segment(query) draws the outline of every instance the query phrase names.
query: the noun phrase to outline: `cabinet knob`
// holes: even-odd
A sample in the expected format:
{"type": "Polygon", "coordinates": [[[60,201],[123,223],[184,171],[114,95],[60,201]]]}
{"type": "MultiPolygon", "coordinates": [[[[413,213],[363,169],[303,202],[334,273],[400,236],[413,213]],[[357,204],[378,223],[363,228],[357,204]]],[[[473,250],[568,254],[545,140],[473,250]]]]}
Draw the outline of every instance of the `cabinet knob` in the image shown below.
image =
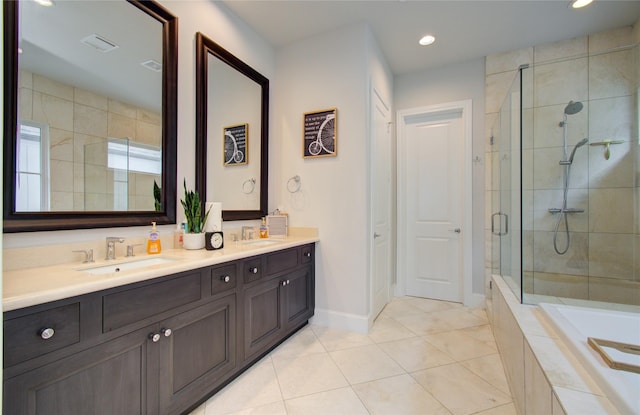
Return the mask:
{"type": "Polygon", "coordinates": [[[172,333],[172,330],[168,328],[163,328],[162,330],[161,328],[161,333],[166,337],[170,337],[172,333]]]}
{"type": "Polygon", "coordinates": [[[258,268],[256,267],[251,267],[250,269],[249,267],[249,272],[253,274],[257,274],[258,272],[258,268]]]}
{"type": "Polygon", "coordinates": [[[286,280],[286,285],[289,285],[290,284],[290,280],[286,280]]]}
{"type": "Polygon", "coordinates": [[[311,258],[311,252],[309,251],[310,252],[305,252],[304,255],[305,257],[310,258],[311,258]]]}
{"type": "Polygon", "coordinates": [[[47,340],[53,337],[55,333],[55,330],[52,328],[44,328],[40,330],[39,330],[38,334],[43,340],[47,340]]]}
{"type": "Polygon", "coordinates": [[[220,277],[221,281],[224,281],[222,282],[226,283],[230,282],[230,277],[229,275],[225,275],[220,277]]]}
{"type": "Polygon", "coordinates": [[[150,333],[148,337],[152,342],[157,342],[159,341],[161,337],[159,333],[150,333]]]}
{"type": "Polygon", "coordinates": [[[281,284],[283,287],[287,285],[287,281],[283,281],[285,280],[281,281],[281,284]]]}

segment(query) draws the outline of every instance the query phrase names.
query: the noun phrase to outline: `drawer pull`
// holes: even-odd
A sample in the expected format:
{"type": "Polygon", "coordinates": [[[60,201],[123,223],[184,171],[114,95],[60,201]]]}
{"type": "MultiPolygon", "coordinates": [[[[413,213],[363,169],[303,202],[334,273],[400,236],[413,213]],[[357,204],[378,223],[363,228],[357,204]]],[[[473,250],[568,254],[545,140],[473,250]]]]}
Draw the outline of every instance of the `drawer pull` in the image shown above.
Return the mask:
{"type": "Polygon", "coordinates": [[[159,341],[161,337],[159,333],[150,333],[148,337],[154,343],[159,341]]]}
{"type": "Polygon", "coordinates": [[[229,275],[225,275],[220,277],[221,281],[223,281],[225,283],[229,283],[230,281],[230,277],[229,275]]]}
{"type": "Polygon", "coordinates": [[[55,330],[52,328],[44,328],[40,330],[39,330],[38,334],[43,340],[47,340],[53,337],[55,333],[55,330]]]}
{"type": "Polygon", "coordinates": [[[258,268],[256,267],[251,267],[250,269],[249,267],[249,272],[253,274],[257,274],[258,272],[258,268]]]}

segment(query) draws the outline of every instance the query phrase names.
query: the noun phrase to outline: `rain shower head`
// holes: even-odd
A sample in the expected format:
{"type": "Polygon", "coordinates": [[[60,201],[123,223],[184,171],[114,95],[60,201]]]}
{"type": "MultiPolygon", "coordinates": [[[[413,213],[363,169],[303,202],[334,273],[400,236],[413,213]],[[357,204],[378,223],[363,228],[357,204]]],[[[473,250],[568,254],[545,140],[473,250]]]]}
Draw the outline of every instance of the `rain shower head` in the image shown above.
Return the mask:
{"type": "Polygon", "coordinates": [[[572,115],[576,114],[582,110],[583,109],[583,105],[580,101],[574,102],[575,101],[570,101],[567,105],[564,110],[564,114],[567,115],[572,115]]]}

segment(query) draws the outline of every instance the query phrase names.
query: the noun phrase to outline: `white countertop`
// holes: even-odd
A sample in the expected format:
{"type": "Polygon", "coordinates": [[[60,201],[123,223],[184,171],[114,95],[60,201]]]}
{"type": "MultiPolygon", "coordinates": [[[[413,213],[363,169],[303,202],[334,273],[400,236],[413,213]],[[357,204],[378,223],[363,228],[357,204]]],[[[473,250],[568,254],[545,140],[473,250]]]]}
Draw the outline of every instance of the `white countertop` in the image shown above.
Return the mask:
{"type": "Polygon", "coordinates": [[[319,241],[318,236],[290,236],[285,239],[272,239],[278,243],[263,246],[239,243],[233,243],[218,251],[174,249],[165,249],[158,255],[137,255],[132,258],[120,257],[113,261],[100,260],[90,264],[73,263],[8,271],[3,272],[3,312],[120,286],[176,273],[276,251],[319,241]],[[170,258],[175,261],[133,269],[97,275],[81,271],[86,269],[160,257],[170,258]]]}

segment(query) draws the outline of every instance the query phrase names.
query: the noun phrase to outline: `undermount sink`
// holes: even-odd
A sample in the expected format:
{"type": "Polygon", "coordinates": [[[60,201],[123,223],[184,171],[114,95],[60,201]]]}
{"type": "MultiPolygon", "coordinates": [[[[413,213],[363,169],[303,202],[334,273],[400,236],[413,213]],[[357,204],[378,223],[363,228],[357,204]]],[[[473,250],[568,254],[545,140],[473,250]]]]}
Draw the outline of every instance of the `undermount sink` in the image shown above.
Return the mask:
{"type": "Polygon", "coordinates": [[[148,258],[119,263],[115,264],[111,264],[89,268],[81,269],[79,271],[91,274],[99,275],[103,274],[114,273],[150,266],[171,263],[177,260],[173,258],[163,257],[156,257],[154,258],[148,258]]]}
{"type": "Polygon", "coordinates": [[[269,245],[278,244],[282,242],[283,241],[267,239],[263,239],[261,240],[247,241],[243,242],[244,245],[257,246],[265,246],[269,245]]]}

